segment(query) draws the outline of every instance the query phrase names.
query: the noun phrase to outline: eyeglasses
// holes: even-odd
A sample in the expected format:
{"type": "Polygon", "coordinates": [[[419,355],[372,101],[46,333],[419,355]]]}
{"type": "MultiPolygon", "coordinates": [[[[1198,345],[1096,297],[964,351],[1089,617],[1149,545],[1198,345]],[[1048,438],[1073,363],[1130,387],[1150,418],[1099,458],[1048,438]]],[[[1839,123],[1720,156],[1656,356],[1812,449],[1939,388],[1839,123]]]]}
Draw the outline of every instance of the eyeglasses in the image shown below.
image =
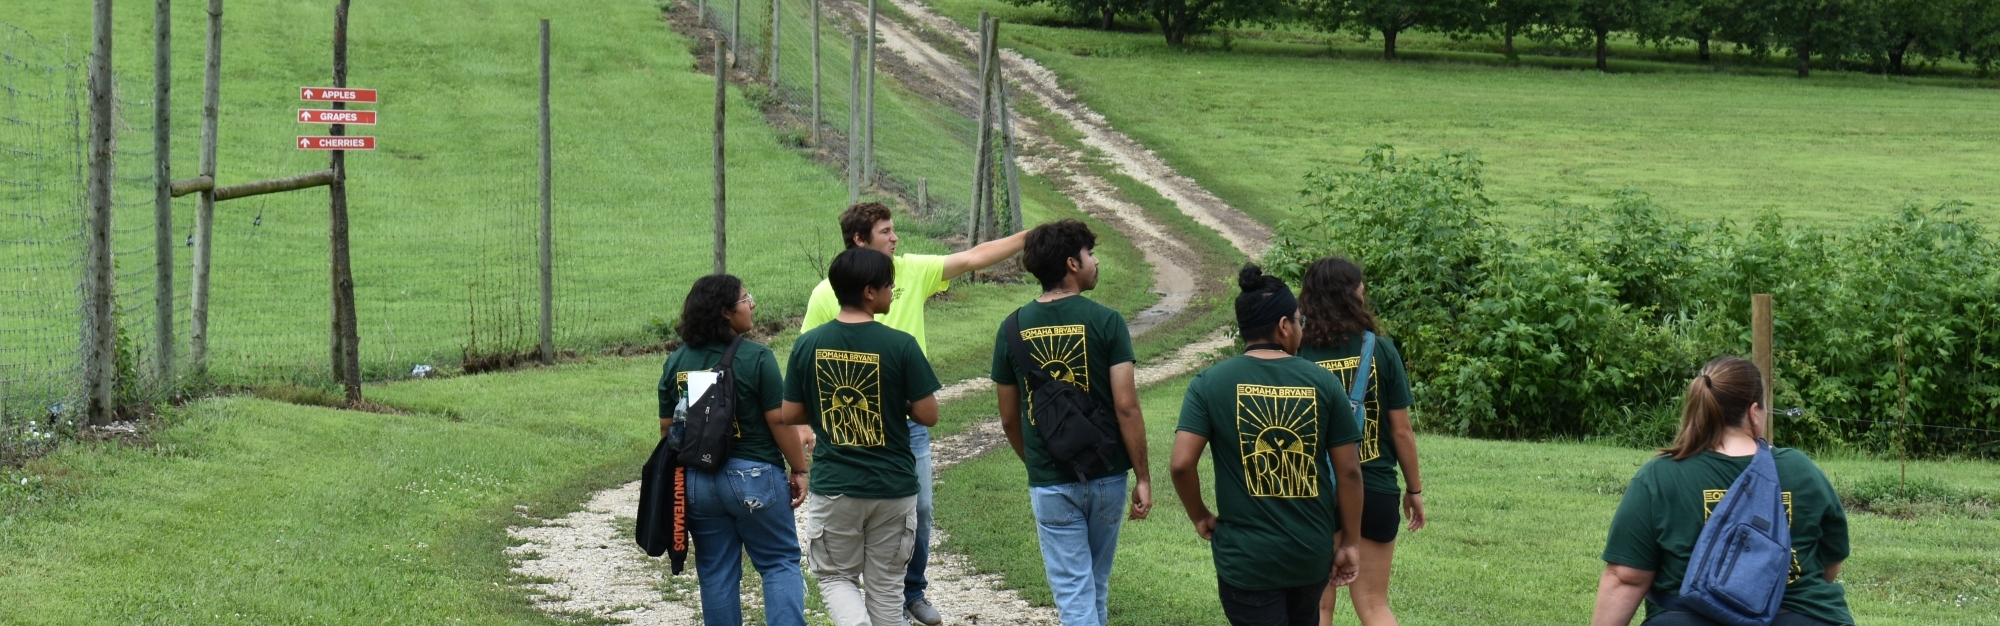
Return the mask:
{"type": "Polygon", "coordinates": [[[754,305],[755,304],[754,295],[746,291],[744,296],[737,301],[736,304],[740,304],[748,302],[754,305]]]}

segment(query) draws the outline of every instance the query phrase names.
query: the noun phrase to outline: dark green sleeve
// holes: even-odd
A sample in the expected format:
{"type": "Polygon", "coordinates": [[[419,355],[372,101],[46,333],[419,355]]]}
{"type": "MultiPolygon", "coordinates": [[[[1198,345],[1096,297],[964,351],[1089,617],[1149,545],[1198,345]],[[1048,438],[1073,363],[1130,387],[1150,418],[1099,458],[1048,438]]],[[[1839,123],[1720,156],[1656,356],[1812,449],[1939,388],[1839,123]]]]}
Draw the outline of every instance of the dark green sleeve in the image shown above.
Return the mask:
{"type": "Polygon", "coordinates": [[[1114,365],[1136,361],[1129,328],[1120,314],[1114,310],[1110,310],[1108,315],[1109,319],[1109,331],[1105,336],[1110,339],[1108,365],[1114,365]]]}
{"type": "Polygon", "coordinates": [[[1012,359],[1011,347],[1006,336],[1004,322],[1001,328],[996,330],[992,361],[989,376],[992,381],[998,385],[1019,385],[1019,373],[1015,371],[1012,359]]]}
{"type": "Polygon", "coordinates": [[[904,345],[902,363],[906,371],[905,386],[906,400],[911,401],[919,400],[932,395],[941,388],[932,367],[919,344],[912,338],[908,338],[904,345]]]}
{"type": "Polygon", "coordinates": [[[1326,425],[1327,436],[1322,439],[1322,448],[1330,450],[1336,447],[1361,441],[1364,435],[1355,419],[1350,398],[1338,377],[1318,365],[1308,362],[1319,397],[1320,417],[1326,425]]]}
{"type": "Polygon", "coordinates": [[[674,374],[678,371],[676,367],[678,358],[681,354],[680,350],[676,350],[665,362],[663,366],[663,373],[658,385],[659,419],[671,419],[678,401],[678,391],[674,379],[674,374]]]}
{"type": "Polygon", "coordinates": [[[1614,516],[1608,535],[1606,547],[1601,557],[1603,561],[1647,571],[1658,571],[1659,531],[1656,519],[1659,513],[1653,497],[1654,491],[1648,474],[1653,465],[1649,463],[1635,475],[1623,496],[1614,516]]]}
{"type": "Polygon", "coordinates": [[[809,369],[811,348],[806,342],[800,341],[793,344],[788,359],[788,365],[784,373],[784,389],[783,400],[804,403],[811,393],[806,384],[813,379],[809,369]]]}
{"type": "Polygon", "coordinates": [[[1203,375],[1197,375],[1188,385],[1185,392],[1177,430],[1205,437],[1212,437],[1212,425],[1207,413],[1207,404],[1201,393],[1203,386],[1203,375]]]}
{"type": "Polygon", "coordinates": [[[1377,390],[1381,397],[1376,398],[1380,407],[1387,410],[1406,409],[1414,405],[1406,368],[1398,349],[1389,337],[1381,337],[1378,343],[1377,357],[1382,363],[1381,367],[1376,368],[1382,378],[1377,390]]]}
{"type": "Polygon", "coordinates": [[[783,398],[783,386],[775,356],[770,350],[764,350],[757,365],[759,402],[759,412],[766,412],[780,408],[783,398]]]}
{"type": "Polygon", "coordinates": [[[1822,564],[1847,560],[1851,553],[1851,549],[1846,516],[1837,493],[1823,473],[1815,466],[1815,489],[1820,492],[1825,505],[1825,512],[1820,521],[1821,535],[1819,553],[1822,564]]]}

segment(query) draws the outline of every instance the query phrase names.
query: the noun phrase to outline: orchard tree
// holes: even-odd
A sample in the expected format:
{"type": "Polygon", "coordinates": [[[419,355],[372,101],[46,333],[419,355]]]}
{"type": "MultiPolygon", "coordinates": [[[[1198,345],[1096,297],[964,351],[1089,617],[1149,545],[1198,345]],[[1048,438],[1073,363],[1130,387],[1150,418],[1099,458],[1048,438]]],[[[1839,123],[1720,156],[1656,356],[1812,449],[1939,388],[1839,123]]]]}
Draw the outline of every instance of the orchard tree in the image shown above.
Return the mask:
{"type": "Polygon", "coordinates": [[[1515,46],[1515,37],[1549,23],[1561,0],[1488,0],[1478,14],[1477,24],[1468,24],[1468,31],[1494,34],[1502,37],[1504,54],[1510,60],[1517,59],[1518,55],[1515,46]]]}
{"type": "Polygon", "coordinates": [[[1810,77],[1811,60],[1814,55],[1839,57],[1856,43],[1858,12],[1854,10],[1863,0],[1758,0],[1744,4],[1752,16],[1750,21],[1764,31],[1757,44],[1746,46],[1759,51],[1767,51],[1773,46],[1786,50],[1797,59],[1797,77],[1810,77]]]}
{"type": "Polygon", "coordinates": [[[1648,30],[1661,13],[1652,2],[1645,0],[1566,0],[1552,12],[1552,34],[1594,43],[1596,69],[1608,72],[1608,38],[1611,32],[1648,30]]]}
{"type": "Polygon", "coordinates": [[[1890,74],[1902,74],[1907,72],[1906,59],[1912,53],[1933,58],[1947,54],[1951,49],[1952,30],[1950,22],[1954,12],[1969,0],[1868,0],[1855,6],[1853,12],[1858,44],[1890,74]]]}
{"type": "Polygon", "coordinates": [[[1978,68],[1982,76],[1990,74],[1995,64],[2000,62],[2000,4],[1989,0],[1960,0],[1949,22],[1952,26],[1949,32],[1950,49],[1961,61],[1973,64],[1978,68]]]}
{"type": "Polygon", "coordinates": [[[1291,6],[1287,0],[1137,0],[1137,12],[1152,17],[1159,25],[1168,44],[1177,47],[1185,44],[1187,36],[1205,31],[1214,25],[1271,21],[1287,16],[1291,6]]]}
{"type": "Polygon", "coordinates": [[[1342,27],[1364,36],[1379,33],[1382,37],[1385,60],[1397,59],[1397,40],[1402,32],[1419,29],[1453,31],[1477,24],[1479,10],[1483,5],[1476,0],[1319,0],[1307,13],[1310,19],[1318,28],[1331,32],[1342,27]]]}
{"type": "Polygon", "coordinates": [[[1097,23],[1102,30],[1112,30],[1115,25],[1115,18],[1121,15],[1143,14],[1144,3],[1139,0],[1007,0],[1012,4],[1019,6],[1027,6],[1046,3],[1068,18],[1079,23],[1097,23]]]}

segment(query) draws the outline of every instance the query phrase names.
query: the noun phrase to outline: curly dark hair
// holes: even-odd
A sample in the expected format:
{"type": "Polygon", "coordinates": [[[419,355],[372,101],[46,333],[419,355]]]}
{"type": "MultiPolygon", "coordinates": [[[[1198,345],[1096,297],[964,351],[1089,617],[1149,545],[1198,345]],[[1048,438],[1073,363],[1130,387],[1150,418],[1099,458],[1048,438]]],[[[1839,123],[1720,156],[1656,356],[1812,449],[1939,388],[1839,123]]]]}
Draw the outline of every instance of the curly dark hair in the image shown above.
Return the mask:
{"type": "Polygon", "coordinates": [[[1332,346],[1360,335],[1363,331],[1380,333],[1375,317],[1366,299],[1355,292],[1364,282],[1363,270],[1358,263],[1342,257],[1325,257],[1314,262],[1305,274],[1300,295],[1302,316],[1306,321],[1304,345],[1320,347],[1332,346]]]}
{"type": "Polygon", "coordinates": [[[715,274],[702,277],[695,281],[684,301],[682,312],[675,330],[686,346],[693,347],[728,342],[736,336],[724,314],[734,307],[741,297],[742,283],[739,278],[728,274],[715,274]]]}
{"type": "Polygon", "coordinates": [[[1023,267],[1036,277],[1045,291],[1053,289],[1060,285],[1068,273],[1068,259],[1080,258],[1081,251],[1094,249],[1096,238],[1093,231],[1082,222],[1072,219],[1063,220],[1042,224],[1029,231],[1025,238],[1025,245],[1021,260],[1023,267]]]}
{"type": "Polygon", "coordinates": [[[881,221],[893,219],[893,215],[888,207],[878,202],[865,202],[851,205],[840,214],[838,218],[842,233],[844,248],[858,247],[855,240],[857,236],[864,242],[872,240],[874,224],[881,221]]]}

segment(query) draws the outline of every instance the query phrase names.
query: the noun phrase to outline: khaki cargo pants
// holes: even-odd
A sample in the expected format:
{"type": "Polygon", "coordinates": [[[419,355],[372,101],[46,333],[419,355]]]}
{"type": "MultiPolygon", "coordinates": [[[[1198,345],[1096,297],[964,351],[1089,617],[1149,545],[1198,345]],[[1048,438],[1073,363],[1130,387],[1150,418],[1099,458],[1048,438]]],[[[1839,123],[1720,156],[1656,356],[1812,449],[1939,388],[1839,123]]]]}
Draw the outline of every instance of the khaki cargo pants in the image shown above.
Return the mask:
{"type": "Polygon", "coordinates": [[[869,499],[811,493],[807,499],[806,548],[810,570],[818,580],[820,593],[830,616],[838,626],[905,626],[903,602],[906,566],[912,554],[916,532],[916,496],[892,499],[869,499]],[[862,586],[866,584],[865,600],[862,586]]]}

